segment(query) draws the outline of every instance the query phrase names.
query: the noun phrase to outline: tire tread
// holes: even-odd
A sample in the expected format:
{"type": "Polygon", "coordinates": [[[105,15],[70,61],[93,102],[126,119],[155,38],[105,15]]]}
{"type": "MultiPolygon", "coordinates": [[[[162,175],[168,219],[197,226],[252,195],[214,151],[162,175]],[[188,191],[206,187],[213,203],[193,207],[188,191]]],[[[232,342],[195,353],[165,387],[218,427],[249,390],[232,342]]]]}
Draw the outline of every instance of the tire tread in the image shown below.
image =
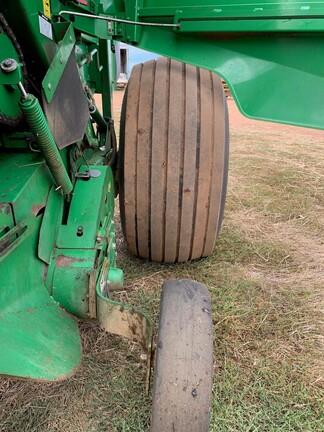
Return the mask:
{"type": "Polygon", "coordinates": [[[121,123],[124,129],[120,134],[122,138],[120,145],[123,149],[123,168],[120,183],[122,189],[120,203],[123,229],[130,252],[141,257],[160,262],[184,262],[211,254],[222,222],[225,200],[228,163],[228,124],[226,100],[220,79],[209,71],[168,59],[162,58],[134,66],[125,97],[125,117],[121,123]]]}

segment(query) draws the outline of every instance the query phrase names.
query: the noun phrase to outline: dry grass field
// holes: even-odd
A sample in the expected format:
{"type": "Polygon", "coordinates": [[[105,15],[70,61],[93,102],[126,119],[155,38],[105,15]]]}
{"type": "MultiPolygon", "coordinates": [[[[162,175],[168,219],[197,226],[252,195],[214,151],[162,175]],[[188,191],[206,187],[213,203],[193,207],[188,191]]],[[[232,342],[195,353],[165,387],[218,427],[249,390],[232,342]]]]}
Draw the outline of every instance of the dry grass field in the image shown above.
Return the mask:
{"type": "MultiPolygon", "coordinates": [[[[166,266],[144,262],[128,255],[120,230],[118,236],[119,266],[125,269],[126,284],[119,296],[148,312],[156,321],[159,305],[159,292],[163,280],[172,277],[190,277],[207,284],[212,294],[215,354],[215,377],[211,432],[324,432],[323,342],[324,270],[324,132],[301,129],[246,120],[236,110],[233,101],[229,101],[231,126],[231,149],[228,197],[222,234],[212,257],[186,265],[166,266]]],[[[38,384],[3,378],[0,382],[0,432],[139,432],[148,430],[151,398],[144,395],[145,370],[137,346],[104,333],[93,323],[80,323],[84,348],[83,364],[75,376],[65,382],[54,384],[38,384]]]]}

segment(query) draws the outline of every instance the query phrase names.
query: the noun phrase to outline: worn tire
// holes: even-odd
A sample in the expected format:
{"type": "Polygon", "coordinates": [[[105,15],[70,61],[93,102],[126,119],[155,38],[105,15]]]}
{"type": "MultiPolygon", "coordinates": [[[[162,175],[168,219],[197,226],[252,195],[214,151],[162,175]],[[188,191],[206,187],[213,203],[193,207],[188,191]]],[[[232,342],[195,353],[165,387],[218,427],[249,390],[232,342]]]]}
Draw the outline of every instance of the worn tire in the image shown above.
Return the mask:
{"type": "Polygon", "coordinates": [[[151,425],[151,432],[208,432],[212,389],[213,351],[211,310],[210,297],[205,285],[189,280],[172,280],[164,283],[161,299],[159,329],[153,389],[153,403],[151,425]]]}
{"type": "Polygon", "coordinates": [[[121,118],[120,145],[120,210],[123,230],[130,252],[138,256],[159,262],[184,262],[211,254],[222,223],[225,202],[228,166],[228,148],[229,144],[227,104],[221,81],[217,76],[209,71],[164,58],[134,66],[125,94],[121,118]]]}

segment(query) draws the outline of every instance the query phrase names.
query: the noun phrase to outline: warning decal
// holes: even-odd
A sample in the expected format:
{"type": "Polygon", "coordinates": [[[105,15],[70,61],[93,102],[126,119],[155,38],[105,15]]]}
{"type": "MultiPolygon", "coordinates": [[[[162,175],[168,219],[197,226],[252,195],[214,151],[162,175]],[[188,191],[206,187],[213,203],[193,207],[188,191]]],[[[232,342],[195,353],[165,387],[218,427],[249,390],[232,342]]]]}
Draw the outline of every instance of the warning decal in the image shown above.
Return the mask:
{"type": "Polygon", "coordinates": [[[50,0],[43,0],[43,8],[44,14],[47,18],[51,18],[51,11],[50,0]]]}

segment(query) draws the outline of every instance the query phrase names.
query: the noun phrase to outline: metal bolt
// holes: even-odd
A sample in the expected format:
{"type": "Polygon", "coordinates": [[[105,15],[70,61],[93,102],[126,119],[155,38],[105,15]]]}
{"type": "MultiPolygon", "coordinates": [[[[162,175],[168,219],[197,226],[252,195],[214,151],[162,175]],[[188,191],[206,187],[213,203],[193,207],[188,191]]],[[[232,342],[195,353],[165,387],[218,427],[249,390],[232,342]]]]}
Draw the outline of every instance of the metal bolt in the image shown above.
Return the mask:
{"type": "Polygon", "coordinates": [[[17,69],[18,65],[18,64],[15,59],[10,58],[6,58],[8,59],[4,59],[0,64],[0,66],[3,72],[9,73],[14,71],[17,69]]]}
{"type": "Polygon", "coordinates": [[[96,178],[100,177],[101,173],[99,170],[94,169],[90,169],[89,172],[90,177],[92,178],[96,178]]]}
{"type": "Polygon", "coordinates": [[[18,87],[22,95],[23,100],[24,99],[27,99],[28,95],[28,94],[25,89],[22,83],[23,82],[19,82],[18,85],[18,87]]]}
{"type": "Polygon", "coordinates": [[[111,34],[113,33],[113,23],[112,22],[108,22],[108,33],[111,34]]]}
{"type": "Polygon", "coordinates": [[[78,226],[77,231],[77,233],[76,233],[78,237],[81,237],[83,234],[83,226],[78,226]]]}

